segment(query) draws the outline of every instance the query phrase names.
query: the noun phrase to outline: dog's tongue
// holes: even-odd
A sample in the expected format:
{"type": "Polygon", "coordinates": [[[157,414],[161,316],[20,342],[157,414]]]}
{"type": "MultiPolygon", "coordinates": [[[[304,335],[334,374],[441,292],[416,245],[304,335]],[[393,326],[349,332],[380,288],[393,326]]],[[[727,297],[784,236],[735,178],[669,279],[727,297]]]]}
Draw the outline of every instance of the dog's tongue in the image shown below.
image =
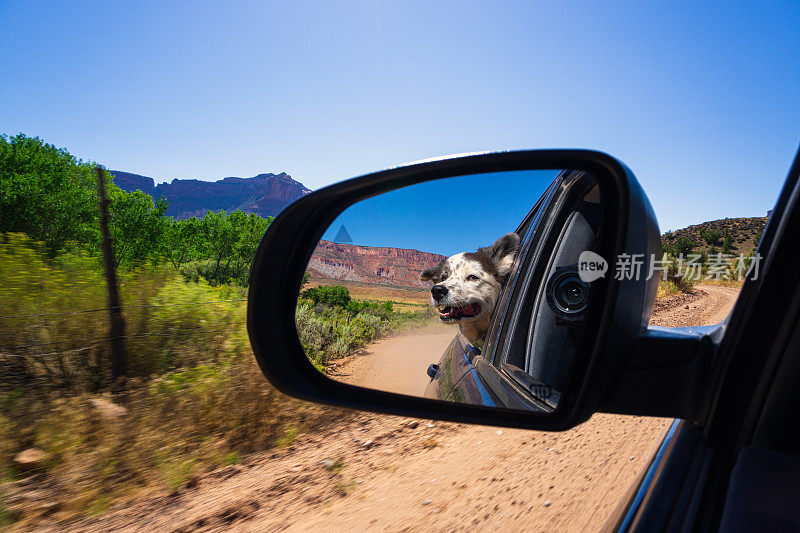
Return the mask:
{"type": "Polygon", "coordinates": [[[471,317],[479,314],[481,309],[479,304],[470,304],[465,306],[456,308],[452,307],[447,307],[440,310],[440,316],[447,317],[471,317]]]}

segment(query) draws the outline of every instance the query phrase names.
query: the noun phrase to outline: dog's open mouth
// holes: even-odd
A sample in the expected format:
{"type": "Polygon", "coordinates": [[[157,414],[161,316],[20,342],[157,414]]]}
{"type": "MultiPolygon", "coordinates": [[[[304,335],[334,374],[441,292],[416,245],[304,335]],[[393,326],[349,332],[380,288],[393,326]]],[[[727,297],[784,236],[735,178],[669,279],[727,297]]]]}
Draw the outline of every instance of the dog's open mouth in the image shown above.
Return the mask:
{"type": "Polygon", "coordinates": [[[481,311],[481,306],[477,303],[456,307],[447,306],[439,309],[439,315],[441,320],[452,320],[477,316],[481,311]]]}

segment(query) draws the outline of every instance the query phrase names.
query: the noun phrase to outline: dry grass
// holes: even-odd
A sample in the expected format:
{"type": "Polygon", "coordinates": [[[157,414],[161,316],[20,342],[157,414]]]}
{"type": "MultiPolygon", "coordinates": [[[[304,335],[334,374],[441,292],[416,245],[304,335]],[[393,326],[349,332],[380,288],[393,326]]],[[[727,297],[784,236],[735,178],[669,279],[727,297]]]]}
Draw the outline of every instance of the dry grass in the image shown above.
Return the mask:
{"type": "Polygon", "coordinates": [[[160,268],[121,272],[124,311],[128,326],[127,353],[129,376],[126,393],[113,398],[108,391],[108,345],[101,340],[108,332],[105,313],[92,312],[105,306],[100,264],[93,258],[67,255],[52,263],[45,260],[23,236],[5,234],[0,242],[0,317],[14,317],[0,320],[0,526],[15,522],[21,527],[33,525],[44,513],[55,519],[95,514],[145,493],[175,491],[198,474],[240,461],[249,453],[277,446],[289,446],[299,433],[340,421],[349,413],[289,399],[270,386],[260,372],[251,353],[244,324],[245,306],[241,296],[235,289],[185,282],[180,276],[160,268]],[[43,450],[49,458],[34,472],[15,471],[13,457],[31,446],[43,450]],[[102,414],[89,400],[104,399],[124,406],[128,414],[118,417],[102,414]],[[74,351],[89,344],[90,349],[74,351]]]}
{"type": "Polygon", "coordinates": [[[98,395],[58,396],[52,395],[18,405],[10,433],[2,437],[6,482],[1,490],[6,493],[6,504],[0,503],[0,520],[3,512],[20,521],[18,525],[32,524],[45,513],[55,520],[100,513],[110,506],[130,500],[144,493],[176,491],[187,483],[192,477],[241,460],[246,454],[276,446],[289,446],[299,433],[318,429],[326,424],[342,422],[350,413],[290,399],[275,390],[265,381],[251,356],[186,377],[169,374],[133,388],[120,403],[129,410],[126,416],[109,419],[90,407],[88,400],[98,395]],[[32,444],[50,454],[50,459],[33,478],[37,498],[27,498],[30,475],[15,472],[7,460],[11,453],[32,444]],[[19,434],[27,435],[24,446],[19,440],[19,434]]]}
{"type": "Polygon", "coordinates": [[[657,298],[659,299],[674,295],[682,291],[674,282],[670,281],[661,280],[658,285],[657,298]]]}
{"type": "Polygon", "coordinates": [[[703,279],[701,283],[705,285],[710,285],[726,287],[740,288],[743,286],[744,280],[728,279],[730,280],[720,279],[703,279]]]}

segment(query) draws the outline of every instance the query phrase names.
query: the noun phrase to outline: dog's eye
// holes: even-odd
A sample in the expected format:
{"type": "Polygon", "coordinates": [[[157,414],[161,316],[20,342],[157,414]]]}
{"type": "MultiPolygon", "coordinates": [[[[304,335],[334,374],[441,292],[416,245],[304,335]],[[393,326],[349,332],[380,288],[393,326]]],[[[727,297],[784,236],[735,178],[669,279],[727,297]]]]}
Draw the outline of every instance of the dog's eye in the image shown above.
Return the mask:
{"type": "Polygon", "coordinates": [[[473,274],[474,275],[469,275],[467,278],[467,280],[478,280],[479,278],[478,276],[473,274]]]}
{"type": "Polygon", "coordinates": [[[442,282],[446,280],[447,279],[447,275],[442,274],[444,275],[441,276],[441,280],[442,282]]]}

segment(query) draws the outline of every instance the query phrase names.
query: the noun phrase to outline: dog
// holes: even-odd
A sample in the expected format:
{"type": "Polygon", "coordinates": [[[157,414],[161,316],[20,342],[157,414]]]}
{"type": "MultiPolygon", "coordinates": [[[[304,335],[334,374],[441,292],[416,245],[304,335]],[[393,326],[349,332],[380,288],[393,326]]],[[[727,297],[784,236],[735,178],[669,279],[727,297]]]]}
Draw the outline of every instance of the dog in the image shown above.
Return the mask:
{"type": "Polygon", "coordinates": [[[507,280],[520,246],[520,237],[514,233],[509,233],[499,238],[491,247],[480,248],[475,252],[464,252],[448,257],[436,265],[421,272],[420,281],[433,281],[431,292],[431,304],[438,309],[440,321],[449,324],[458,324],[461,332],[472,345],[480,346],[489,328],[490,320],[502,288],[507,280]]]}

